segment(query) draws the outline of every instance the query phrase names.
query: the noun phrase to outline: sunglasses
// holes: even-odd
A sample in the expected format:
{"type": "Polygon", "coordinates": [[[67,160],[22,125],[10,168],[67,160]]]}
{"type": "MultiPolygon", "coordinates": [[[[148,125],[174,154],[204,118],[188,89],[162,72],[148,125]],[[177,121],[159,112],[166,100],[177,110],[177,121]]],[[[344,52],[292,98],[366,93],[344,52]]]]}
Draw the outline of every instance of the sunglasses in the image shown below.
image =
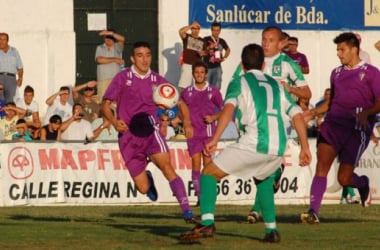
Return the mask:
{"type": "Polygon", "coordinates": [[[93,88],[87,87],[83,90],[86,91],[93,91],[95,89],[93,88]]]}

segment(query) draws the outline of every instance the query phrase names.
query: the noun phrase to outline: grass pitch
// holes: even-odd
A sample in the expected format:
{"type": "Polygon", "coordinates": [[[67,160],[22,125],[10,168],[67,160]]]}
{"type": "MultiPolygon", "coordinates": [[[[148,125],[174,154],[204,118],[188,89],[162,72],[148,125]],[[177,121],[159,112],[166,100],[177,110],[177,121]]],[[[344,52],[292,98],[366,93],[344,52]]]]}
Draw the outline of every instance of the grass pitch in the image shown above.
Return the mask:
{"type": "MultiPolygon", "coordinates": [[[[251,207],[246,206],[218,205],[216,211],[216,234],[213,238],[202,239],[197,243],[189,245],[179,244],[178,237],[182,232],[191,229],[193,225],[188,225],[184,223],[178,206],[150,205],[146,206],[82,206],[26,207],[6,207],[0,208],[0,249],[169,249],[316,249],[380,249],[380,205],[363,208],[359,205],[323,205],[320,212],[321,223],[317,226],[299,223],[299,214],[307,209],[304,205],[277,205],[277,221],[282,240],[279,244],[272,244],[259,242],[264,235],[264,224],[246,224],[245,217],[251,207]]],[[[194,208],[194,212],[199,214],[199,208],[194,208]]]]}

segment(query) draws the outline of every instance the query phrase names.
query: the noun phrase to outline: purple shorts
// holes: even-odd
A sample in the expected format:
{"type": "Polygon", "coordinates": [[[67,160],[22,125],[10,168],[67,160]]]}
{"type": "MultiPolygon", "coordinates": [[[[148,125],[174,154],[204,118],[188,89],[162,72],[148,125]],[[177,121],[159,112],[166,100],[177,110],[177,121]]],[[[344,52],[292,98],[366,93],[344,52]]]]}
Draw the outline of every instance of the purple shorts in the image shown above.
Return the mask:
{"type": "Polygon", "coordinates": [[[211,137],[194,137],[190,139],[187,139],[187,143],[188,147],[189,155],[192,156],[197,153],[202,152],[208,142],[211,141],[211,137]]]}
{"type": "Polygon", "coordinates": [[[326,143],[332,146],[335,150],[337,152],[338,158],[341,163],[351,164],[356,167],[361,156],[369,144],[370,137],[371,136],[360,130],[353,128],[342,126],[328,121],[324,121],[321,126],[320,133],[317,140],[317,144],[320,143],[326,143]]]}
{"type": "Polygon", "coordinates": [[[133,178],[137,176],[145,170],[148,163],[148,157],[154,154],[166,152],[169,152],[169,149],[165,139],[159,131],[160,130],[156,129],[150,136],[146,137],[137,137],[133,135],[128,131],[123,134],[119,139],[119,145],[120,151],[130,174],[133,178]]]}

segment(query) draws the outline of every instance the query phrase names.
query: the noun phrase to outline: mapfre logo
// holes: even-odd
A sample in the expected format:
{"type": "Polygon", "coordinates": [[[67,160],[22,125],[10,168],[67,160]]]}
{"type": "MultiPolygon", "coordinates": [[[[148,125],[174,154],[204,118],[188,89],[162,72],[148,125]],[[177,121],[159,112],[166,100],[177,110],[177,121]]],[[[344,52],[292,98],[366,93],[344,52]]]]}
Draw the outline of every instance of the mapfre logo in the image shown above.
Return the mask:
{"type": "Polygon", "coordinates": [[[8,159],[8,170],[12,178],[15,179],[20,180],[29,178],[33,173],[34,169],[34,167],[33,158],[31,153],[27,148],[23,147],[15,147],[9,152],[8,159]]]}
{"type": "Polygon", "coordinates": [[[380,0],[365,0],[364,3],[364,26],[368,27],[375,26],[380,26],[380,0]]]}

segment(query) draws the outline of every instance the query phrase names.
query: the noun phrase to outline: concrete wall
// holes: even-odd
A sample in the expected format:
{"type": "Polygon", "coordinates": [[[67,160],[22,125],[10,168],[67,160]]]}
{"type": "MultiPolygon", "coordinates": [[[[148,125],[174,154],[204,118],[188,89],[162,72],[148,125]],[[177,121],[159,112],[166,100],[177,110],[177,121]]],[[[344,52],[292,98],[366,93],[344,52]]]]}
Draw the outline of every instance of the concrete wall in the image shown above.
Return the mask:
{"type": "MultiPolygon", "coordinates": [[[[30,84],[36,89],[36,99],[40,105],[40,112],[43,116],[46,110],[45,99],[64,85],[75,85],[75,36],[73,24],[74,20],[73,11],[73,0],[0,0],[2,11],[0,18],[0,31],[10,33],[10,46],[15,46],[19,51],[23,61],[25,73],[23,86],[30,84]]],[[[182,49],[182,44],[178,32],[179,28],[188,24],[188,1],[167,0],[159,2],[159,63],[160,73],[174,83],[179,79],[180,69],[178,62],[178,57],[182,49]]],[[[307,55],[310,63],[311,73],[306,76],[313,94],[312,100],[314,104],[323,93],[324,89],[329,86],[329,76],[332,68],[339,64],[336,54],[336,49],[331,40],[341,31],[309,31],[287,30],[288,33],[299,38],[299,50],[307,55]]],[[[236,66],[239,62],[242,47],[249,43],[261,43],[261,30],[234,30],[224,29],[221,35],[228,43],[232,51],[230,56],[223,64],[223,83],[222,92],[224,93],[227,85],[236,66]]],[[[377,31],[358,31],[362,36],[362,48],[370,53],[373,64],[380,67],[380,56],[373,45],[380,38],[377,31]]],[[[209,29],[201,29],[201,36],[210,35],[209,29]]]]}
{"type": "Polygon", "coordinates": [[[23,85],[20,89],[22,95],[23,87],[30,84],[35,90],[35,96],[40,106],[40,112],[43,116],[47,108],[45,102],[46,98],[59,89],[60,85],[73,85],[75,82],[75,35],[73,25],[74,20],[73,15],[73,2],[69,0],[0,0],[1,11],[0,20],[0,31],[9,33],[9,44],[17,48],[23,61],[24,69],[24,74],[23,85]]]}

